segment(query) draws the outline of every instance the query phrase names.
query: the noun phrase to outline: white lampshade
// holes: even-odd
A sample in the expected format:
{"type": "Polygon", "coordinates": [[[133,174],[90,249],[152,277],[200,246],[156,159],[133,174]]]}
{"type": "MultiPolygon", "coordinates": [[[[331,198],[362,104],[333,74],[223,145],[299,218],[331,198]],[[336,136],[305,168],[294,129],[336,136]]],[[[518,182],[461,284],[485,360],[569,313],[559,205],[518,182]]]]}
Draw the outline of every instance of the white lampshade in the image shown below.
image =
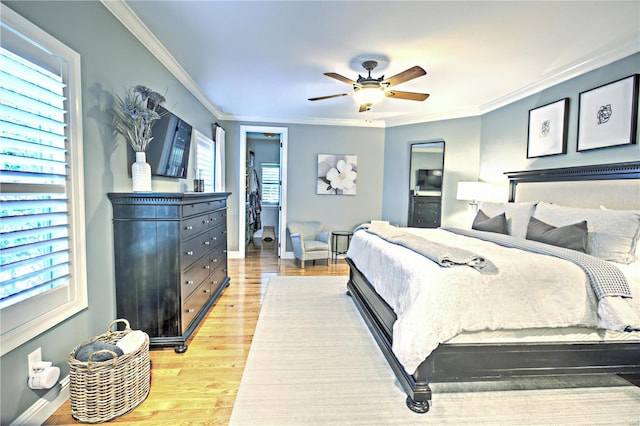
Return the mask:
{"type": "Polygon", "coordinates": [[[457,188],[457,200],[465,200],[472,201],[475,203],[478,201],[487,201],[491,200],[492,196],[492,186],[490,183],[480,182],[459,182],[457,188]]]}
{"type": "Polygon", "coordinates": [[[384,98],[384,90],[380,87],[364,87],[356,90],[353,96],[358,104],[374,104],[378,102],[384,98]]]}

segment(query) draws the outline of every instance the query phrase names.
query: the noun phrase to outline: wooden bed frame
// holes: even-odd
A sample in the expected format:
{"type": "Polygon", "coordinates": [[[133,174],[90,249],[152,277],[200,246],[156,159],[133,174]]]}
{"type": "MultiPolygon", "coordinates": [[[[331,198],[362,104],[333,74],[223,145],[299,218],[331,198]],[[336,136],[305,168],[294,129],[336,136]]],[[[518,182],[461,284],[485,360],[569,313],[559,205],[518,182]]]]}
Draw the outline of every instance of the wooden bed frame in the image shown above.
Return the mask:
{"type": "MultiPolygon", "coordinates": [[[[397,320],[395,313],[377,294],[364,274],[347,258],[351,270],[347,288],[350,295],[407,395],[406,403],[411,410],[418,413],[427,413],[431,397],[429,383],[496,379],[527,376],[547,376],[567,374],[596,374],[607,373],[623,375],[635,384],[640,376],[640,342],[623,342],[591,343],[585,342],[539,343],[479,344],[442,344],[423,361],[413,375],[407,373],[392,352],[393,323],[397,320]]],[[[504,173],[510,180],[510,200],[514,201],[517,184],[523,182],[550,182],[583,180],[640,179],[640,162],[504,173]]]]}

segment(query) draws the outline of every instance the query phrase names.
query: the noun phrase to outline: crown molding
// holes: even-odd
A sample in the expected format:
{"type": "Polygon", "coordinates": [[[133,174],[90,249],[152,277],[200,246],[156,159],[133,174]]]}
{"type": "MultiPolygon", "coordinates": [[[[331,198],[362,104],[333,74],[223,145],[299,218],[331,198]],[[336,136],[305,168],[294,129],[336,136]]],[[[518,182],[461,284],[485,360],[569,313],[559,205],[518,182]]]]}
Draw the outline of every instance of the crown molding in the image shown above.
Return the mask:
{"type": "Polygon", "coordinates": [[[640,51],[640,46],[636,37],[612,47],[602,49],[590,56],[577,61],[572,65],[552,72],[533,84],[524,87],[480,106],[480,113],[484,114],[545,90],[556,85],[624,58],[636,53],[640,51]]]}
{"type": "Polygon", "coordinates": [[[415,124],[461,118],[474,117],[482,114],[478,108],[469,108],[463,110],[449,111],[441,113],[422,114],[399,116],[385,120],[385,127],[395,127],[405,125],[415,124]]]}
{"type": "Polygon", "coordinates": [[[182,67],[149,29],[123,0],[100,0],[103,5],[164,65],[205,108],[218,120],[222,119],[223,114],[205,95],[191,77],[182,67]]]}
{"type": "Polygon", "coordinates": [[[535,83],[519,89],[477,107],[434,114],[423,114],[400,116],[377,120],[341,119],[330,119],[311,117],[277,117],[236,115],[221,112],[202,91],[189,75],[139,18],[123,0],[99,0],[180,82],[190,91],[217,120],[237,121],[263,123],[281,123],[382,128],[477,116],[484,114],[540,92],[551,87],[636,53],[640,51],[636,37],[625,41],[615,46],[600,50],[568,67],[551,72],[535,83]]]}
{"type": "Polygon", "coordinates": [[[248,122],[263,123],[302,124],[336,126],[363,127],[385,128],[385,122],[381,120],[351,119],[334,119],[311,117],[284,117],[252,116],[236,115],[225,113],[221,120],[248,122]]]}

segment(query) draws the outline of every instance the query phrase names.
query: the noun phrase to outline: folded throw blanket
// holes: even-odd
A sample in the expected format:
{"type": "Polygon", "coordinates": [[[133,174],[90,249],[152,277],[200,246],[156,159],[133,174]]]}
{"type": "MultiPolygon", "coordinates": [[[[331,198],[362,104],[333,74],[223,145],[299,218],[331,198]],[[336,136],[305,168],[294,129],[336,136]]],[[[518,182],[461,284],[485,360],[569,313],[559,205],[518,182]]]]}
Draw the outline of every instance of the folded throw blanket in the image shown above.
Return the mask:
{"type": "MultiPolygon", "coordinates": [[[[75,351],[75,357],[78,361],[85,362],[89,361],[89,357],[97,351],[106,350],[113,352],[118,356],[124,355],[123,350],[118,346],[100,341],[92,341],[82,345],[75,351]]],[[[113,354],[108,352],[101,352],[92,357],[92,361],[97,362],[107,361],[113,358],[113,354]]]]}
{"type": "Polygon", "coordinates": [[[498,274],[498,268],[489,260],[480,255],[464,249],[437,243],[404,231],[402,229],[383,223],[373,223],[369,225],[361,225],[358,229],[364,228],[367,232],[376,235],[385,240],[391,243],[399,245],[422,255],[443,267],[464,266],[468,266],[473,268],[482,274],[493,275],[498,274]]]}
{"type": "Polygon", "coordinates": [[[632,298],[626,277],[620,270],[609,262],[601,259],[578,251],[555,246],[535,241],[516,238],[506,235],[480,231],[448,227],[443,227],[444,230],[462,235],[478,238],[498,244],[506,247],[510,247],[559,258],[572,262],[581,268],[586,274],[598,300],[608,296],[618,296],[626,298],[632,298]]]}

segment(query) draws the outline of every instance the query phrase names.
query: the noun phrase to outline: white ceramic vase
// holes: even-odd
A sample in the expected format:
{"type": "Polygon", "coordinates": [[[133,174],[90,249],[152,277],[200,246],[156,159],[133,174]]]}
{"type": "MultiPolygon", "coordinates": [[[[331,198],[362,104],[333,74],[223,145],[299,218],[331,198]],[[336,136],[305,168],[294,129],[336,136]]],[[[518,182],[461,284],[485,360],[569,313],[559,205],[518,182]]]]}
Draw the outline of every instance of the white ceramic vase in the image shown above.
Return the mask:
{"type": "Polygon", "coordinates": [[[151,183],[151,167],[146,161],[146,152],[136,152],[136,161],[132,165],[132,188],[133,192],[152,192],[151,183]]]}

